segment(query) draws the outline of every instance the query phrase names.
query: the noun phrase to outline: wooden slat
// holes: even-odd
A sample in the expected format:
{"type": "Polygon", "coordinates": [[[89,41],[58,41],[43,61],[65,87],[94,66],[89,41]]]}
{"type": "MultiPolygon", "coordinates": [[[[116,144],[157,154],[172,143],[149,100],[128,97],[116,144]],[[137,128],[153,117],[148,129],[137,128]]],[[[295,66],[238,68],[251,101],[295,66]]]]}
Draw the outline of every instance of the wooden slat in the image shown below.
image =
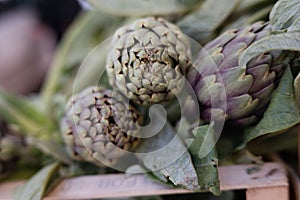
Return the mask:
{"type": "Polygon", "coordinates": [[[169,194],[184,193],[191,192],[183,189],[173,189],[157,183],[155,183],[143,175],[136,175],[128,176],[121,174],[123,175],[110,175],[100,176],[82,177],[76,178],[67,182],[62,183],[52,191],[48,198],[45,199],[49,200],[60,199],[61,197],[66,198],[70,197],[72,199],[82,199],[87,197],[92,198],[99,198],[126,197],[139,196],[156,195],[169,194]],[[76,193],[74,194],[75,191],[81,191],[76,193]],[[85,189],[82,188],[85,187],[85,189]]]}
{"type": "Polygon", "coordinates": [[[220,167],[219,171],[221,184],[221,190],[228,190],[247,189],[265,187],[288,186],[288,181],[285,170],[282,166],[276,163],[265,163],[263,167],[259,170],[250,174],[247,173],[247,169],[251,169],[254,165],[237,165],[220,167]]]}
{"type": "Polygon", "coordinates": [[[291,166],[286,163],[284,163],[282,159],[279,157],[277,157],[278,161],[279,159],[280,161],[284,167],[285,167],[288,174],[289,179],[291,183],[291,188],[294,194],[295,198],[295,199],[300,200],[300,180],[299,175],[298,175],[296,170],[291,167],[291,166]]]}
{"type": "Polygon", "coordinates": [[[24,184],[24,181],[14,181],[16,182],[2,183],[0,186],[0,199],[3,200],[11,200],[13,195],[13,191],[15,188],[24,184]]]}
{"type": "Polygon", "coordinates": [[[276,186],[278,187],[260,188],[248,189],[246,192],[246,199],[249,200],[288,200],[289,198],[289,190],[287,186],[276,186]]]}
{"type": "MultiPolygon", "coordinates": [[[[50,200],[75,199],[112,198],[135,196],[157,195],[185,193],[190,193],[191,191],[175,188],[171,188],[152,181],[147,178],[143,175],[135,175],[113,174],[111,175],[103,175],[85,176],[77,177],[65,180],[58,185],[45,199],[50,200]]],[[[252,165],[245,165],[225,166],[219,168],[221,187],[222,190],[227,190],[248,189],[250,194],[251,189],[286,188],[288,187],[288,181],[284,170],[281,165],[274,163],[265,163],[260,170],[249,175],[246,170],[254,166],[252,165]]],[[[12,183],[0,184],[0,199],[11,199],[12,193],[12,189],[23,183],[21,182],[16,182],[12,183]]]]}

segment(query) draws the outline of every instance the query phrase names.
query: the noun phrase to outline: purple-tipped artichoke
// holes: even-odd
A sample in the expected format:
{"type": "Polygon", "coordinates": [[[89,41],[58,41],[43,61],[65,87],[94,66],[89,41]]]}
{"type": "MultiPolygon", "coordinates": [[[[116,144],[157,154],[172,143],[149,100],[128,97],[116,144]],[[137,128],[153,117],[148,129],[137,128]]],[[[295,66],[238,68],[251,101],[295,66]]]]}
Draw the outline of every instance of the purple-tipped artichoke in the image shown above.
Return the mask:
{"type": "Polygon", "coordinates": [[[103,166],[104,163],[107,166],[113,166],[117,161],[121,157],[128,151],[133,150],[137,145],[139,141],[138,137],[139,129],[139,124],[141,117],[133,107],[127,105],[122,97],[118,94],[114,95],[112,91],[94,87],[90,87],[78,94],[73,96],[70,100],[66,109],[65,115],[61,123],[61,127],[62,133],[70,154],[76,159],[93,163],[99,166],[103,166]]]}
{"type": "Polygon", "coordinates": [[[239,55],[249,46],[254,42],[269,35],[269,25],[265,23],[259,22],[238,30],[231,30],[224,33],[209,43],[200,51],[196,66],[189,71],[188,79],[194,89],[201,104],[201,117],[206,121],[211,121],[212,111],[227,119],[229,124],[240,125],[249,125],[257,121],[263,113],[269,102],[273,91],[286,65],[281,51],[276,51],[264,54],[254,59],[246,66],[238,66],[239,55]],[[222,93],[222,83],[224,86],[226,97],[222,99],[220,96],[222,93]]]}
{"type": "Polygon", "coordinates": [[[191,55],[189,41],[177,27],[161,18],[154,18],[150,17],[148,18],[140,19],[117,30],[114,35],[112,40],[111,47],[108,54],[106,68],[110,83],[113,87],[117,89],[129,98],[135,102],[144,105],[167,101],[182,89],[186,73],[190,65],[191,55]]]}

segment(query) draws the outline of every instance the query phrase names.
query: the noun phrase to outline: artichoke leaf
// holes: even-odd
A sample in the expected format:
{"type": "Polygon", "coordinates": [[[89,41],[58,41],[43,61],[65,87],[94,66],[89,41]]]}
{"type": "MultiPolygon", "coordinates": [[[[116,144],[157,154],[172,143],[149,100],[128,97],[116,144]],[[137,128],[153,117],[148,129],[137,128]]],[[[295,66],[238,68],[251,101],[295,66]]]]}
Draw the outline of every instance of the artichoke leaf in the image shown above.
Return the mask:
{"type": "Polygon", "coordinates": [[[295,94],[296,100],[300,108],[300,73],[299,73],[294,82],[294,83],[295,94]]]}
{"type": "Polygon", "coordinates": [[[244,146],[250,141],[260,136],[275,133],[279,133],[284,131],[292,127],[300,122],[300,109],[297,104],[296,99],[294,94],[293,77],[290,68],[287,68],[284,73],[282,79],[277,88],[274,92],[269,106],[265,112],[263,117],[258,123],[258,124],[253,127],[248,128],[245,132],[244,140],[242,146],[244,146]]]}
{"type": "Polygon", "coordinates": [[[138,157],[143,163],[145,168],[154,172],[153,174],[159,179],[164,182],[167,180],[171,181],[174,185],[181,186],[185,188],[194,190],[199,189],[198,178],[195,170],[193,165],[191,157],[182,141],[179,137],[175,132],[170,124],[166,122],[161,130],[154,136],[150,138],[144,140],[139,147],[136,152],[138,157]]]}
{"type": "Polygon", "coordinates": [[[67,92],[77,93],[81,91],[90,86],[94,86],[99,85],[103,86],[106,88],[110,88],[110,86],[108,82],[108,78],[106,73],[105,68],[106,57],[110,40],[105,40],[90,52],[89,54],[82,63],[76,74],[76,78],[75,79],[73,83],[72,81],[73,89],[73,90],[67,92]]]}
{"type": "Polygon", "coordinates": [[[37,147],[47,154],[53,155],[53,156],[66,163],[70,163],[70,160],[61,143],[61,138],[60,134],[56,133],[56,128],[53,122],[34,106],[31,101],[25,97],[17,96],[8,93],[0,90],[0,113],[1,117],[11,124],[15,125],[19,130],[17,133],[25,135],[28,142],[32,141],[31,144],[37,147]]]}
{"type": "Polygon", "coordinates": [[[245,13],[245,11],[239,11],[239,9],[233,13],[232,17],[235,19],[237,19],[232,22],[230,22],[220,31],[221,33],[227,31],[227,30],[238,29],[247,25],[250,25],[258,21],[259,21],[263,20],[267,18],[270,12],[273,7],[273,5],[267,5],[269,6],[265,6],[258,9],[258,11],[256,7],[251,13],[251,9],[249,8],[250,9],[249,13],[245,13]]]}
{"type": "Polygon", "coordinates": [[[282,33],[274,35],[271,35],[253,43],[248,48],[243,51],[239,58],[239,64],[240,66],[244,66],[252,59],[264,53],[269,52],[275,50],[285,50],[296,51],[300,51],[300,31],[295,31],[297,32],[292,32],[282,33]]]}
{"type": "Polygon", "coordinates": [[[300,15],[298,18],[294,20],[293,24],[286,30],[289,32],[298,31],[299,33],[300,29],[300,15]]]}
{"type": "Polygon", "coordinates": [[[53,177],[59,166],[59,163],[53,163],[46,166],[39,171],[26,183],[17,189],[14,194],[13,199],[32,200],[38,200],[42,199],[51,179],[53,177]]]}
{"type": "Polygon", "coordinates": [[[152,1],[144,0],[121,0],[117,1],[95,0],[87,0],[92,6],[98,9],[115,15],[128,16],[134,16],[157,15],[161,15],[178,14],[183,13],[195,7],[194,6],[204,1],[203,0],[199,1],[200,0],[187,0],[183,1],[179,0],[163,0],[165,1],[157,0],[150,0],[152,1]]]}
{"type": "MultiPolygon", "coordinates": [[[[74,80],[74,75],[78,70],[82,61],[87,57],[92,50],[114,31],[116,30],[118,26],[124,22],[124,19],[119,17],[113,16],[97,11],[89,11],[81,14],[73,23],[64,36],[57,51],[52,64],[44,85],[41,92],[44,104],[48,106],[49,115],[52,115],[53,101],[54,94],[60,93],[69,95],[72,91],[74,80]]],[[[91,81],[90,77],[87,81],[91,81]]]]}
{"type": "MultiPolygon", "coordinates": [[[[46,80],[41,92],[43,101],[45,105],[50,105],[54,94],[58,92],[62,88],[66,81],[64,80],[71,74],[73,70],[71,69],[72,63],[76,63],[77,55],[83,54],[82,52],[72,54],[70,53],[71,49],[76,50],[76,51],[80,49],[82,51],[87,46],[80,46],[80,48],[73,48],[72,49],[74,41],[80,41],[79,38],[81,37],[85,38],[84,35],[89,32],[88,25],[91,21],[93,15],[88,13],[88,14],[85,13],[78,17],[75,21],[71,26],[68,31],[63,38],[58,48],[54,57],[54,61],[52,62],[50,70],[46,78],[46,80]],[[69,60],[69,64],[66,60],[67,57],[69,60]]],[[[86,45],[89,42],[85,42],[86,45]]],[[[78,57],[82,58],[81,56],[78,57]]],[[[48,109],[51,110],[51,108],[48,109]]]]}
{"type": "Polygon", "coordinates": [[[287,29],[300,15],[300,1],[298,0],[279,0],[274,6],[270,14],[270,23],[272,27],[272,31],[276,32],[277,31],[281,31],[287,29]]]}
{"type": "Polygon", "coordinates": [[[24,134],[29,134],[33,136],[39,133],[39,131],[46,128],[49,130],[53,130],[53,126],[52,122],[25,97],[17,96],[6,92],[0,89],[0,115],[11,124],[15,124],[24,134]]]}
{"type": "MultiPolygon", "coordinates": [[[[72,162],[65,148],[62,144],[46,139],[35,138],[33,137],[28,137],[26,141],[27,141],[27,143],[33,146],[35,146],[37,147],[45,153],[45,154],[53,156],[55,158],[60,161],[64,163],[69,164],[72,162]]],[[[60,134],[58,133],[53,133],[56,134],[60,134]]]]}
{"type": "Polygon", "coordinates": [[[218,175],[218,159],[217,152],[215,147],[211,149],[209,153],[206,156],[202,157],[203,146],[208,146],[202,143],[209,141],[213,143],[215,134],[213,129],[208,125],[204,125],[194,128],[193,132],[194,138],[189,147],[189,151],[192,157],[193,162],[198,176],[198,180],[200,187],[200,192],[210,192],[216,195],[220,195],[220,185],[218,175]],[[209,136],[209,140],[205,139],[209,136]]]}
{"type": "Polygon", "coordinates": [[[184,33],[193,38],[197,41],[204,41],[208,39],[211,35],[226,19],[239,5],[242,0],[208,0],[203,3],[199,9],[192,13],[188,15],[177,23],[177,24],[181,29],[184,33]],[[214,12],[210,11],[214,10],[214,12]]]}
{"type": "Polygon", "coordinates": [[[270,0],[272,1],[268,0],[242,0],[241,4],[239,6],[236,11],[237,12],[244,12],[244,13],[248,11],[255,10],[257,10],[258,6],[262,5],[261,4],[265,5],[266,4],[267,6],[274,3],[277,0],[270,0]]]}

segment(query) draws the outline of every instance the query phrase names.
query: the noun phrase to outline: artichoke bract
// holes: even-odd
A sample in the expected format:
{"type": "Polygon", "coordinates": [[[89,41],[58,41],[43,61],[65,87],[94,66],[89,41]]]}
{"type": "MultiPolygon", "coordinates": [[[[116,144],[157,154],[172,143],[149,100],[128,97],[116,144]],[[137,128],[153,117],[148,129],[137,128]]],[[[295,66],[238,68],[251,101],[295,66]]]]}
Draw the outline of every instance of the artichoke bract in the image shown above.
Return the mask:
{"type": "Polygon", "coordinates": [[[244,50],[254,42],[269,35],[269,29],[270,25],[262,22],[258,22],[254,24],[240,29],[227,31],[206,45],[200,52],[194,68],[191,69],[188,74],[188,79],[195,91],[198,99],[201,105],[201,118],[208,122],[211,118],[213,112],[217,113],[227,120],[227,123],[232,125],[245,126],[255,123],[261,117],[269,102],[273,91],[287,64],[281,51],[274,51],[263,54],[250,61],[247,66],[239,66],[238,62],[239,56],[244,50]],[[225,98],[220,98],[222,86],[224,88],[225,98]],[[211,104],[215,101],[215,105],[211,104]]]}
{"type": "Polygon", "coordinates": [[[133,150],[138,145],[139,141],[138,135],[139,133],[139,124],[141,120],[140,114],[131,106],[125,103],[124,99],[121,95],[116,95],[110,90],[94,87],[90,87],[71,98],[67,106],[65,114],[61,122],[61,130],[69,152],[74,159],[90,162],[100,166],[112,166],[117,163],[118,159],[124,155],[129,151],[133,150]]]}
{"type": "Polygon", "coordinates": [[[180,92],[184,84],[184,78],[190,65],[191,56],[190,45],[188,40],[178,27],[161,18],[154,18],[150,17],[148,18],[140,19],[117,30],[113,36],[107,59],[107,63],[106,68],[110,83],[113,87],[117,89],[134,102],[139,104],[146,105],[168,101],[170,99],[180,92]]]}

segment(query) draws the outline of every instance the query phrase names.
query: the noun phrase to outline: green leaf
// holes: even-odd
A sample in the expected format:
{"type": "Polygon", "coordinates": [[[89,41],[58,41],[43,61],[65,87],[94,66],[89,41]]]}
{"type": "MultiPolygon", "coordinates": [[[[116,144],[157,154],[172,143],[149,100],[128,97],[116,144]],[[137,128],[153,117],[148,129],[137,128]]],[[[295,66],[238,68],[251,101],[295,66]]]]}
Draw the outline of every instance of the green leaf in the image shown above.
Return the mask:
{"type": "MultiPolygon", "coordinates": [[[[28,137],[27,140],[28,144],[29,144],[33,145],[37,147],[45,153],[52,156],[60,161],[64,163],[70,164],[72,162],[63,144],[58,143],[50,140],[48,139],[42,139],[30,137],[28,137]]],[[[56,133],[54,134],[58,134],[60,133],[56,133]]]]}
{"type": "Polygon", "coordinates": [[[271,4],[275,4],[273,3],[277,1],[275,0],[242,0],[242,1],[237,10],[237,12],[244,12],[244,13],[251,10],[257,10],[257,9],[265,6],[269,6],[271,4]]]}
{"type": "Polygon", "coordinates": [[[294,82],[295,96],[297,104],[298,102],[299,108],[300,106],[300,73],[299,73],[294,82]]]}
{"type": "Polygon", "coordinates": [[[29,100],[24,97],[18,96],[5,92],[0,89],[0,115],[9,122],[17,125],[25,134],[29,134],[33,136],[38,136],[42,137],[46,135],[39,135],[41,130],[47,129],[48,132],[54,129],[54,126],[50,120],[41,112],[34,107],[29,100]]]}
{"type": "Polygon", "coordinates": [[[147,169],[153,171],[157,178],[163,181],[170,180],[173,184],[177,186],[181,186],[185,188],[194,190],[199,188],[197,180],[197,175],[195,170],[190,156],[185,146],[179,137],[175,133],[173,129],[167,121],[161,131],[154,136],[150,138],[144,139],[142,143],[137,151],[137,155],[147,169]]]}
{"type": "Polygon", "coordinates": [[[242,1],[239,5],[230,16],[223,24],[218,32],[221,33],[226,32],[224,31],[235,29],[239,29],[248,25],[250,25],[258,21],[265,21],[269,16],[270,11],[271,11],[276,0],[242,0],[242,1]]]}
{"type": "Polygon", "coordinates": [[[266,135],[259,138],[248,143],[247,147],[253,154],[258,155],[268,154],[285,150],[292,150],[297,148],[297,142],[298,144],[297,135],[298,127],[294,126],[283,134],[276,134],[266,135]]]}
{"type": "Polygon", "coordinates": [[[272,27],[272,31],[274,31],[274,32],[286,29],[292,24],[294,20],[300,16],[300,1],[298,0],[279,0],[274,6],[270,14],[270,23],[272,27]]]}
{"type": "Polygon", "coordinates": [[[218,159],[217,155],[216,148],[214,148],[204,157],[198,155],[202,155],[201,151],[203,146],[207,146],[203,143],[208,140],[205,138],[209,137],[212,138],[208,141],[214,141],[214,134],[213,129],[211,129],[209,125],[205,125],[197,127],[192,131],[195,137],[192,142],[189,148],[189,151],[192,156],[193,162],[198,176],[198,180],[200,187],[200,192],[211,192],[215,195],[220,195],[220,185],[218,175],[218,159]]]}
{"type": "Polygon", "coordinates": [[[74,75],[77,71],[85,57],[102,41],[107,37],[111,36],[112,32],[114,31],[123,23],[124,19],[119,17],[112,16],[98,11],[83,12],[73,23],[64,36],[57,51],[49,73],[46,79],[46,81],[42,89],[42,100],[47,107],[48,113],[51,116],[55,107],[53,104],[53,98],[57,92],[64,94],[71,95],[74,81],[74,75]]]}
{"type": "Polygon", "coordinates": [[[150,0],[152,1],[146,0],[121,0],[117,1],[95,0],[87,0],[91,5],[98,9],[115,15],[128,16],[134,16],[157,15],[166,15],[179,13],[183,13],[190,9],[194,8],[198,4],[202,2],[202,0],[184,0],[186,1],[178,0],[150,0]]]}
{"type": "Polygon", "coordinates": [[[51,155],[65,163],[71,163],[70,159],[64,149],[63,144],[61,144],[61,138],[60,134],[55,131],[57,131],[54,123],[47,118],[44,114],[36,109],[27,98],[10,94],[0,90],[0,115],[8,122],[17,126],[21,131],[17,132],[26,136],[27,142],[37,147],[45,153],[51,155]]]}
{"type": "Polygon", "coordinates": [[[219,27],[238,6],[242,0],[206,0],[203,4],[199,9],[192,13],[188,15],[177,23],[183,32],[197,41],[205,41],[211,37],[213,32],[219,27]]]}
{"type": "Polygon", "coordinates": [[[76,74],[75,80],[74,80],[73,84],[73,88],[72,92],[77,93],[89,86],[93,86],[100,85],[106,88],[109,88],[110,86],[108,82],[108,78],[106,72],[106,56],[109,49],[110,40],[105,40],[107,41],[104,41],[91,51],[89,54],[82,63],[76,74]]]}
{"type": "Polygon", "coordinates": [[[256,126],[250,128],[245,132],[244,145],[248,142],[260,136],[272,133],[276,133],[284,131],[292,127],[300,122],[300,110],[297,104],[294,93],[293,86],[293,77],[289,68],[287,68],[278,87],[274,92],[269,106],[265,112],[263,117],[256,126]]]}
{"type": "Polygon", "coordinates": [[[285,33],[281,33],[276,35],[271,35],[260,40],[255,42],[251,45],[245,50],[242,53],[239,58],[239,64],[240,66],[244,66],[252,59],[262,54],[263,53],[269,52],[275,50],[285,50],[296,51],[300,51],[300,32],[289,32],[285,33]]]}
{"type": "Polygon", "coordinates": [[[298,31],[299,33],[300,29],[300,16],[294,20],[292,25],[286,30],[289,32],[298,31]]]}
{"type": "Polygon", "coordinates": [[[18,200],[22,199],[23,200],[38,200],[42,199],[43,196],[51,179],[55,173],[59,165],[58,163],[53,163],[43,168],[28,181],[25,185],[21,186],[21,188],[18,188],[14,195],[14,199],[18,200]]]}

